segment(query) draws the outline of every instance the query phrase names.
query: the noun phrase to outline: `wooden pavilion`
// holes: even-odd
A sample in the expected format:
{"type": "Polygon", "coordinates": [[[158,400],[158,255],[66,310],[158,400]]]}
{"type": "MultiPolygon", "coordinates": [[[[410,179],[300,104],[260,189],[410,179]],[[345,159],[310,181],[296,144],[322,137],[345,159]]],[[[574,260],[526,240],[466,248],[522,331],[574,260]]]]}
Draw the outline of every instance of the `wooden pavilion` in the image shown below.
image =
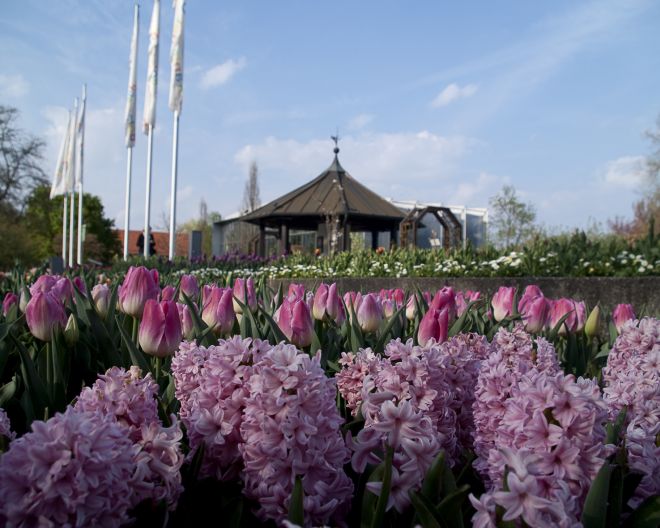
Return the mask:
{"type": "Polygon", "coordinates": [[[328,168],[316,178],[296,189],[245,215],[237,220],[256,224],[259,228],[258,254],[265,256],[265,242],[267,234],[273,234],[278,238],[280,254],[290,252],[289,234],[292,229],[317,232],[317,249],[327,252],[350,249],[350,232],[371,232],[372,248],[378,248],[378,233],[389,232],[391,245],[395,243],[400,223],[405,216],[401,210],[354,179],[341,165],[338,159],[339,149],[335,138],[334,160],[328,168]]]}

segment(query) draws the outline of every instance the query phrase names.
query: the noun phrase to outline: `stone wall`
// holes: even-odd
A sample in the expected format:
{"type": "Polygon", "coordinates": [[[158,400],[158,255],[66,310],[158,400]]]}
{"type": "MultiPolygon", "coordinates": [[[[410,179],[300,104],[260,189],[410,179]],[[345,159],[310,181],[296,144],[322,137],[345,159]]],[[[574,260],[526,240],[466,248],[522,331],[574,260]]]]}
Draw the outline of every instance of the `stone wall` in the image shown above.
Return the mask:
{"type": "MultiPolygon", "coordinates": [[[[638,315],[647,315],[660,316],[660,277],[619,278],[611,277],[562,278],[556,277],[525,277],[511,278],[500,277],[496,278],[335,278],[323,279],[325,283],[336,282],[341,292],[352,290],[366,292],[399,287],[411,292],[416,286],[423,290],[435,291],[440,288],[447,285],[457,290],[476,290],[490,296],[501,286],[516,286],[521,294],[525,286],[536,283],[548,298],[568,297],[579,300],[584,300],[590,308],[600,301],[602,307],[609,312],[618,303],[629,303],[633,305],[638,315]]],[[[307,289],[314,289],[322,279],[270,279],[271,287],[277,288],[281,282],[286,287],[292,282],[305,284],[307,289]]]]}

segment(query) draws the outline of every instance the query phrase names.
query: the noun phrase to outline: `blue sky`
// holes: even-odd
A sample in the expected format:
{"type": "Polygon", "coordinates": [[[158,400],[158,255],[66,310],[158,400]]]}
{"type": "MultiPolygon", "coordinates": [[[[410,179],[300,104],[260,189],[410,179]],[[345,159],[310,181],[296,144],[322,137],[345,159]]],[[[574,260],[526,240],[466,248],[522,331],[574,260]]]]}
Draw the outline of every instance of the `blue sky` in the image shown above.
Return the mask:
{"type": "MultiPolygon", "coordinates": [[[[652,150],[643,132],[653,127],[660,111],[660,2],[645,0],[467,2],[405,1],[266,2],[188,0],[186,6],[183,110],[180,125],[178,220],[195,217],[203,197],[210,209],[228,215],[239,208],[250,162],[258,163],[262,202],[269,201],[320,174],[332,161],[331,135],[339,128],[342,164],[353,176],[386,197],[482,207],[505,183],[514,185],[524,200],[534,203],[541,223],[549,227],[581,227],[631,213],[631,203],[640,197],[641,161],[652,150]]],[[[44,169],[51,174],[70,105],[85,81],[89,87],[85,190],[101,196],[109,216],[123,227],[126,155],[123,126],[133,2],[129,0],[4,0],[0,28],[0,103],[18,107],[23,128],[48,140],[44,169]]],[[[169,0],[162,1],[159,94],[154,151],[152,226],[161,226],[169,204],[172,116],[167,107],[172,10],[169,0]]],[[[138,135],[134,158],[131,227],[142,228],[144,220],[146,136],[138,135]]],[[[151,0],[142,0],[138,69],[138,117],[141,121],[151,0]]]]}

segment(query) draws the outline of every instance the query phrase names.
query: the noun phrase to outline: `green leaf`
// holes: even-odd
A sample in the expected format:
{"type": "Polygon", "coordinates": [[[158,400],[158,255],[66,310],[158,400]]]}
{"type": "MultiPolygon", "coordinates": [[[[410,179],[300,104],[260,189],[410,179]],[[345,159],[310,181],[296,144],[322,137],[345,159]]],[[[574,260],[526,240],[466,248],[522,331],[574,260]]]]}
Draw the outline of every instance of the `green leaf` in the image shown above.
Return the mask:
{"type": "Polygon", "coordinates": [[[446,455],[444,451],[440,451],[427,471],[421,490],[422,495],[434,502],[441,500],[443,473],[446,469],[446,455]]]}
{"type": "Polygon", "coordinates": [[[185,293],[182,293],[183,299],[189,310],[195,332],[195,336],[199,344],[202,345],[209,346],[214,344],[214,336],[211,334],[212,328],[208,327],[201,317],[197,307],[185,293]]]}
{"type": "Polygon", "coordinates": [[[657,528],[660,524],[660,495],[655,495],[647,498],[636,510],[634,510],[623,525],[626,528],[657,528]]]}
{"type": "Polygon", "coordinates": [[[549,335],[549,339],[552,343],[553,342],[555,341],[558,335],[560,329],[566,320],[571,314],[575,310],[571,310],[562,316],[556,324],[553,329],[552,328],[549,335]]]}
{"type": "Polygon", "coordinates": [[[465,321],[469,314],[472,307],[476,304],[481,302],[477,300],[475,301],[471,301],[466,307],[465,311],[461,315],[454,323],[449,330],[448,335],[449,338],[453,337],[459,333],[460,333],[463,328],[465,321]]]}
{"type": "Polygon", "coordinates": [[[304,498],[304,491],[301,476],[296,476],[294,487],[291,496],[289,504],[288,519],[290,522],[302,527],[304,524],[304,508],[303,504],[304,498]]]}
{"type": "Polygon", "coordinates": [[[16,376],[14,376],[11,381],[0,387],[0,407],[4,407],[7,402],[15,395],[17,387],[16,376]]]}
{"type": "Polygon", "coordinates": [[[386,341],[395,323],[397,323],[401,315],[401,314],[405,312],[406,308],[405,304],[395,312],[384,327],[375,345],[373,350],[376,352],[383,352],[386,341]]]}
{"type": "Polygon", "coordinates": [[[586,498],[581,519],[583,524],[584,528],[602,528],[606,527],[608,495],[609,496],[610,481],[614,466],[606,462],[599,471],[590,488],[586,498]]]}
{"type": "Polygon", "coordinates": [[[375,512],[373,518],[371,528],[380,528],[383,524],[385,514],[391,490],[392,467],[393,459],[393,447],[388,446],[384,463],[384,467],[382,485],[378,498],[375,512]]]}
{"type": "Polygon", "coordinates": [[[272,317],[262,306],[258,308],[264,317],[265,317],[266,321],[274,335],[276,340],[278,343],[283,341],[288,342],[287,338],[272,317]]]}
{"type": "Polygon", "coordinates": [[[623,406],[614,422],[606,423],[606,437],[605,444],[611,444],[618,445],[621,432],[625,423],[626,416],[627,412],[627,406],[623,406]]]}
{"type": "Polygon", "coordinates": [[[26,388],[25,393],[31,403],[34,413],[35,418],[43,416],[43,410],[51,405],[50,398],[41,378],[37,372],[36,368],[33,361],[28,352],[20,341],[13,335],[13,334],[9,334],[14,342],[17,348],[21,362],[21,376],[26,388]]]}
{"type": "Polygon", "coordinates": [[[431,502],[423,495],[419,494],[413,490],[409,490],[409,496],[417,516],[421,522],[422,528],[442,528],[442,525],[438,521],[438,513],[431,502]]]}
{"type": "MultiPolygon", "coordinates": [[[[241,319],[241,326],[244,318],[245,320],[247,314],[247,321],[249,321],[249,326],[251,326],[251,331],[246,328],[246,332],[250,334],[242,337],[252,337],[256,339],[261,339],[262,335],[258,324],[253,314],[246,303],[242,301],[235,296],[232,298],[238,303],[241,308],[243,312],[241,319]]],[[[246,297],[247,295],[247,288],[246,290],[246,297]]]]}
{"type": "Polygon", "coordinates": [[[462,507],[463,503],[468,496],[470,491],[470,486],[466,484],[447,495],[440,503],[437,507],[437,510],[440,518],[445,519],[448,525],[452,527],[461,528],[464,526],[462,514],[462,507]]]}
{"type": "MultiPolygon", "coordinates": [[[[362,497],[361,528],[372,528],[376,504],[378,496],[373,493],[366,488],[362,497]]],[[[368,482],[377,482],[382,481],[384,473],[385,462],[382,462],[373,470],[369,477],[368,482]]]]}
{"type": "Polygon", "coordinates": [[[124,343],[127,348],[133,365],[138,366],[141,370],[143,375],[151,371],[149,363],[143,352],[136,347],[131,338],[126,332],[120,323],[119,319],[117,317],[117,325],[124,343]]]}

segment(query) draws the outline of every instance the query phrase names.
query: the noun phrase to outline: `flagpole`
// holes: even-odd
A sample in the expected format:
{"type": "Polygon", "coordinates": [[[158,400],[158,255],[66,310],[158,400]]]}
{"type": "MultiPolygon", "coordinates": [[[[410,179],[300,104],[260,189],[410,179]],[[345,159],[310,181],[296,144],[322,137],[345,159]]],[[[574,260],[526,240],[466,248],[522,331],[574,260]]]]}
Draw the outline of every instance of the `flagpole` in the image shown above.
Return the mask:
{"type": "Polygon", "coordinates": [[[148,127],[148,137],[147,160],[146,189],[145,214],[144,239],[144,245],[143,254],[146,259],[150,256],[150,214],[151,192],[152,161],[153,141],[153,125],[149,124],[148,127]]]}
{"type": "Polygon", "coordinates": [[[170,219],[169,248],[169,260],[173,262],[175,254],[175,240],[176,236],[175,232],[176,226],[176,203],[177,181],[178,159],[179,118],[179,112],[178,110],[174,112],[173,145],[172,164],[171,190],[170,219]]]}
{"type": "Polygon", "coordinates": [[[77,265],[82,265],[82,245],[83,241],[82,236],[83,200],[83,167],[84,131],[85,122],[84,124],[86,106],[86,84],[83,84],[82,99],[82,114],[80,122],[82,126],[80,130],[80,158],[78,196],[78,218],[77,261],[77,265]]]}
{"type": "Polygon", "coordinates": [[[69,241],[68,254],[69,267],[74,267],[74,255],[73,251],[74,245],[75,218],[75,191],[72,189],[69,194],[70,194],[70,201],[71,199],[70,208],[69,241]]]}
{"type": "Polygon", "coordinates": [[[124,221],[125,225],[124,234],[124,243],[123,256],[125,262],[128,258],[129,246],[130,216],[131,190],[132,157],[133,147],[129,147],[128,149],[127,169],[126,180],[125,209],[125,214],[124,221]]]}
{"type": "Polygon", "coordinates": [[[67,193],[63,193],[63,223],[62,252],[63,268],[67,268],[67,231],[68,209],[68,198],[67,193]]]}
{"type": "Polygon", "coordinates": [[[78,97],[74,99],[73,123],[70,140],[71,142],[70,146],[69,167],[69,187],[68,191],[70,195],[70,209],[68,259],[69,268],[74,266],[74,255],[73,251],[74,245],[75,217],[75,185],[76,165],[75,161],[76,143],[76,132],[78,117],[78,97]]]}

